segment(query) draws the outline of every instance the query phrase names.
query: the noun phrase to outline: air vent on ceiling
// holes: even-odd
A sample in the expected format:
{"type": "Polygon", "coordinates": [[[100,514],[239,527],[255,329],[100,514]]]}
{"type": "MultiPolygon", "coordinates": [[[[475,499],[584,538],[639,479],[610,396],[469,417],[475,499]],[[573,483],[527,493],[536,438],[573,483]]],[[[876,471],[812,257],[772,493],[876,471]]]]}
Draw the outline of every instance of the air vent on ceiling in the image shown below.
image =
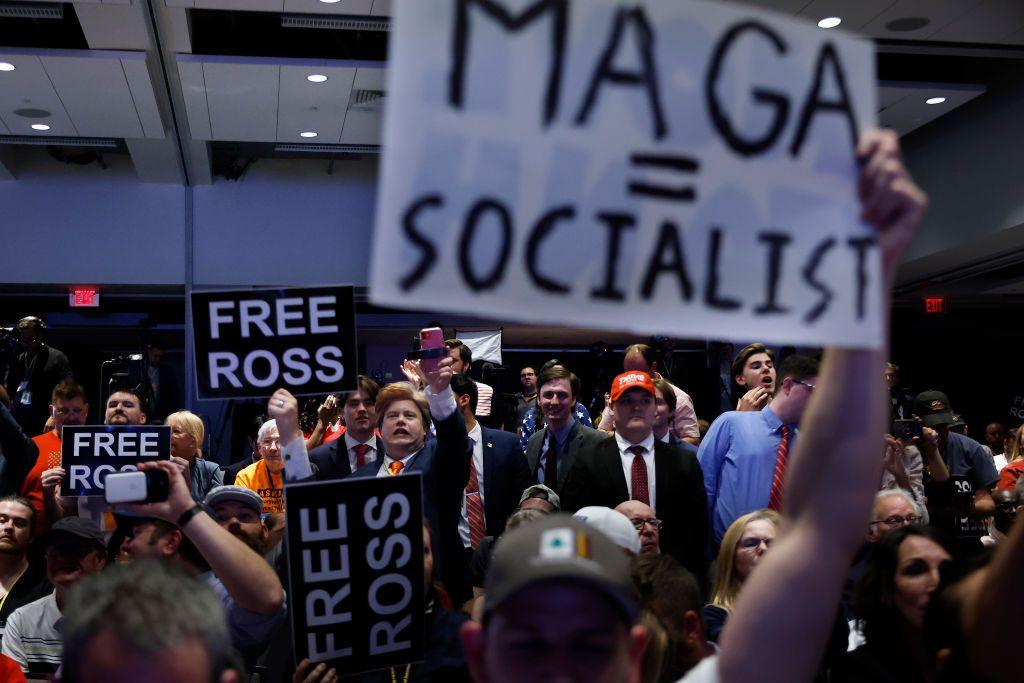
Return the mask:
{"type": "Polygon", "coordinates": [[[381,111],[383,102],[385,95],[384,91],[376,90],[358,89],[353,91],[349,109],[365,111],[381,111]]]}
{"type": "Polygon", "coordinates": [[[48,146],[104,148],[118,149],[118,139],[108,138],[96,138],[49,136],[0,136],[0,144],[13,145],[25,145],[48,146]]]}
{"type": "Polygon", "coordinates": [[[33,3],[11,2],[0,2],[0,18],[56,19],[59,20],[64,18],[64,8],[62,4],[44,5],[33,3]]]}
{"type": "Polygon", "coordinates": [[[327,29],[331,30],[354,31],[390,32],[390,21],[386,19],[350,17],[316,16],[310,15],[284,15],[281,19],[281,27],[288,28],[327,29]]]}
{"type": "Polygon", "coordinates": [[[380,150],[380,145],[335,144],[277,144],[274,149],[275,152],[299,152],[333,154],[379,154],[380,150]]]}

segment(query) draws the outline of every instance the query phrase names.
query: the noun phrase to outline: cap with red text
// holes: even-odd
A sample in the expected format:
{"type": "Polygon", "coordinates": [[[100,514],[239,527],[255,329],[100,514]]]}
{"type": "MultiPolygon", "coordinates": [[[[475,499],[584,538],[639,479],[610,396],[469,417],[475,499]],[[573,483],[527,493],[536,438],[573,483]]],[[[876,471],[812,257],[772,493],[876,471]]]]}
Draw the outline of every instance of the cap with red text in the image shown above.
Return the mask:
{"type": "Polygon", "coordinates": [[[652,379],[648,373],[634,370],[625,372],[617,376],[613,381],[611,391],[611,400],[616,401],[626,391],[633,388],[639,388],[644,390],[656,397],[656,390],[652,379]]]}

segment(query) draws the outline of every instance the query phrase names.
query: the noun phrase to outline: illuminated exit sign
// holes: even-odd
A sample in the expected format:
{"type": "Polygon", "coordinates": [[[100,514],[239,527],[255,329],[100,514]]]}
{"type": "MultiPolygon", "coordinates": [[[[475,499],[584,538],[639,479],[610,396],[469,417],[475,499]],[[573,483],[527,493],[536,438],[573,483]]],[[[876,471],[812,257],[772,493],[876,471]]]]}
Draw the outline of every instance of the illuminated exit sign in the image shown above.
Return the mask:
{"type": "Polygon", "coordinates": [[[74,287],[69,290],[69,303],[71,307],[99,307],[100,303],[100,293],[98,288],[94,287],[74,287]]]}
{"type": "Polygon", "coordinates": [[[924,300],[926,314],[946,314],[946,302],[944,297],[926,297],[924,300]]]}

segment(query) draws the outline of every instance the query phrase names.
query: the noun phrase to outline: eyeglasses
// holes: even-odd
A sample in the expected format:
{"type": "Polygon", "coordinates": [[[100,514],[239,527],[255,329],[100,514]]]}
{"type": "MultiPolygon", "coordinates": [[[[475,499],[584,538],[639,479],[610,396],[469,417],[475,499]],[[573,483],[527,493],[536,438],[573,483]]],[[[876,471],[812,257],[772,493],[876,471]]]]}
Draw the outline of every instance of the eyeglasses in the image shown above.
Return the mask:
{"type": "Polygon", "coordinates": [[[638,518],[630,520],[634,527],[638,531],[642,531],[645,525],[649,525],[656,530],[660,530],[664,524],[661,520],[654,518],[638,518]]]}
{"type": "Polygon", "coordinates": [[[268,448],[276,446],[280,446],[280,439],[265,439],[260,442],[260,445],[268,448]]]}
{"type": "Polygon", "coordinates": [[[794,383],[802,385],[808,388],[809,391],[813,391],[816,387],[816,386],[800,380],[793,379],[794,383]]]}
{"type": "Polygon", "coordinates": [[[766,547],[770,547],[773,540],[772,538],[752,537],[743,539],[739,542],[738,546],[740,549],[751,550],[758,548],[763,542],[766,547]]]}
{"type": "Polygon", "coordinates": [[[913,524],[922,519],[916,515],[912,514],[906,516],[894,515],[882,520],[875,520],[871,522],[871,525],[883,524],[890,527],[901,526],[905,524],[913,524]]]}

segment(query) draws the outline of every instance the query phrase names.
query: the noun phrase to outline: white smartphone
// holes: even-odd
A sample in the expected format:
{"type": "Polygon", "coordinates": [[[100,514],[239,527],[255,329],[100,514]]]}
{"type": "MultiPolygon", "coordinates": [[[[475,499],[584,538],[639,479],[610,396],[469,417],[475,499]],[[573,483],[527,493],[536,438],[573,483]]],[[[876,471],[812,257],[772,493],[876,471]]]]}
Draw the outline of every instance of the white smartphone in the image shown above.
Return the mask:
{"type": "Polygon", "coordinates": [[[167,474],[162,470],[148,470],[113,473],[109,474],[104,480],[104,496],[107,504],[159,502],[167,500],[169,492],[169,480],[167,474]]]}

